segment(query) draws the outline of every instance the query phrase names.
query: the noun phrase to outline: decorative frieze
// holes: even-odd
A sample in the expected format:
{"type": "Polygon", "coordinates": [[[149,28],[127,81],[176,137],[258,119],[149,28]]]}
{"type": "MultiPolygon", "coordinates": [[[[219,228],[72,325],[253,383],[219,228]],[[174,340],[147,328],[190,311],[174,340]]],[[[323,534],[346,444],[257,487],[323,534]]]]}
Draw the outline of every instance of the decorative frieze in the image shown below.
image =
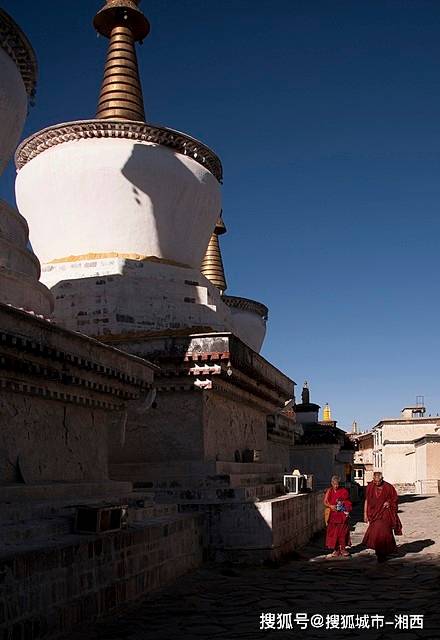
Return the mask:
{"type": "Polygon", "coordinates": [[[0,9],[0,46],[10,57],[15,63],[20,72],[27,92],[29,97],[33,98],[35,94],[38,70],[36,57],[31,45],[19,26],[15,22],[4,10],[0,9]]]}
{"type": "Polygon", "coordinates": [[[183,155],[190,157],[211,172],[220,183],[222,182],[222,165],[217,155],[204,144],[185,134],[164,127],[138,122],[119,120],[83,120],[52,126],[42,130],[24,140],[18,148],[15,157],[16,165],[19,170],[28,162],[46,150],[59,144],[92,138],[124,138],[168,147],[183,155]]]}
{"type": "Polygon", "coordinates": [[[235,296],[224,295],[222,298],[226,305],[232,308],[239,309],[243,311],[247,311],[253,313],[260,316],[263,320],[267,320],[268,316],[268,308],[263,304],[254,300],[246,298],[235,296]]]}

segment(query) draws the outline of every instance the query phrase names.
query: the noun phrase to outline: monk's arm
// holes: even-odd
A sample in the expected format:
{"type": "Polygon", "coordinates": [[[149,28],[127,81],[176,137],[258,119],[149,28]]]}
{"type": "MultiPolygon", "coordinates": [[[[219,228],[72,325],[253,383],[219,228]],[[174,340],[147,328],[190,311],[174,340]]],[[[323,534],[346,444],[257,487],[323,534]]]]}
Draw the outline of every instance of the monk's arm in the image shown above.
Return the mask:
{"type": "Polygon", "coordinates": [[[328,501],[328,497],[330,490],[331,489],[327,489],[327,490],[324,497],[324,506],[331,509],[333,511],[337,510],[336,509],[336,506],[329,503],[328,501]]]}
{"type": "Polygon", "coordinates": [[[368,522],[367,509],[367,499],[365,499],[364,506],[364,521],[367,522],[368,522]]]}

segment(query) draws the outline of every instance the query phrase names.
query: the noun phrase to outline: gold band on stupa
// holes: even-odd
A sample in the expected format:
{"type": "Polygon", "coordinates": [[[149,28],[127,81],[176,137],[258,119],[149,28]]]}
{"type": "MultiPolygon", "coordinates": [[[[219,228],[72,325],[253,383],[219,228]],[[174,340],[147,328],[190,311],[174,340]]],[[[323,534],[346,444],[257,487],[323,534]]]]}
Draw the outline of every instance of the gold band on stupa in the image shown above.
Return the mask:
{"type": "Polygon", "coordinates": [[[141,41],[148,35],[150,28],[149,22],[138,8],[135,0],[107,0],[106,5],[99,11],[94,20],[94,25],[98,33],[110,39],[96,117],[100,119],[123,119],[145,122],[145,115],[142,90],[139,74],[135,45],[135,41],[141,41]]]}

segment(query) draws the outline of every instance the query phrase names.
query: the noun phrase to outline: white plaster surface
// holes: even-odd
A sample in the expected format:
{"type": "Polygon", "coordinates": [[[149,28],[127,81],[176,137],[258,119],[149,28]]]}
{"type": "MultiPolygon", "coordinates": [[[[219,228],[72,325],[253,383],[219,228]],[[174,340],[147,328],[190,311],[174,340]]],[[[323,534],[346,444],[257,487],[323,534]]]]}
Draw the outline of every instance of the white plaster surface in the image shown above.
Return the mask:
{"type": "Polygon", "coordinates": [[[19,141],[26,117],[28,100],[26,90],[20,73],[16,65],[6,52],[0,48],[0,162],[0,174],[2,173],[7,163],[11,157],[19,141]]]}
{"type": "Polygon", "coordinates": [[[194,160],[161,145],[120,138],[85,139],[63,143],[46,150],[27,163],[18,173],[16,184],[16,195],[19,210],[29,222],[31,245],[43,264],[57,258],[95,253],[119,252],[155,256],[199,268],[221,207],[220,185],[210,172],[194,160]]]}
{"type": "Polygon", "coordinates": [[[253,349],[258,352],[260,351],[266,334],[266,322],[259,314],[244,310],[235,308],[231,308],[233,322],[236,334],[253,349]]]}
{"type": "Polygon", "coordinates": [[[154,262],[115,258],[95,260],[43,265],[41,280],[50,287],[55,299],[54,319],[64,327],[94,336],[132,332],[141,332],[192,327],[216,331],[233,331],[230,310],[224,303],[217,288],[197,270],[154,262]]]}

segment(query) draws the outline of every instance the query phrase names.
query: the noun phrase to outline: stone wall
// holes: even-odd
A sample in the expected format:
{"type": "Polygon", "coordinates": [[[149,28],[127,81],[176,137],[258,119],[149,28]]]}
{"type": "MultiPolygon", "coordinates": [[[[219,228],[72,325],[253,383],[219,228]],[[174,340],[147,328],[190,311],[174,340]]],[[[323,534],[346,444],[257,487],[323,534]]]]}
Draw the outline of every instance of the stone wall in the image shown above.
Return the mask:
{"type": "Polygon", "coordinates": [[[12,482],[24,482],[29,485],[61,480],[65,482],[76,482],[80,481],[97,482],[108,478],[107,441],[107,432],[111,429],[113,416],[102,409],[77,406],[70,403],[49,401],[43,398],[5,391],[1,391],[0,400],[0,484],[12,482]]]}
{"type": "Polygon", "coordinates": [[[225,393],[217,393],[215,387],[210,391],[202,391],[203,399],[204,445],[206,459],[229,461],[234,461],[234,450],[256,449],[261,451],[261,460],[267,463],[267,438],[266,415],[256,403],[247,402],[243,392],[241,400],[236,398],[237,390],[233,389],[230,397],[225,393]]]}
{"type": "Polygon", "coordinates": [[[129,412],[125,432],[122,445],[119,431],[111,434],[110,447],[110,462],[156,462],[182,460],[204,459],[203,448],[202,391],[196,390],[191,390],[186,392],[172,391],[159,392],[156,399],[157,408],[149,410],[146,414],[138,413],[134,410],[129,412]]]}
{"type": "Polygon", "coordinates": [[[212,556],[218,561],[231,560],[237,562],[245,562],[254,563],[280,560],[307,543],[313,534],[324,528],[323,491],[296,495],[290,494],[269,500],[253,503],[240,503],[224,505],[220,508],[213,505],[208,509],[209,541],[212,556]]]}
{"type": "Polygon", "coordinates": [[[55,636],[68,631],[75,625],[96,619],[106,614],[115,613],[124,605],[132,602],[153,590],[175,581],[182,574],[199,566],[202,562],[203,540],[203,525],[201,516],[177,515],[172,518],[165,518],[116,533],[98,536],[70,536],[70,541],[62,545],[48,545],[39,550],[35,549],[13,555],[4,553],[0,557],[0,636],[17,640],[30,640],[55,636]]]}
{"type": "Polygon", "coordinates": [[[12,482],[31,484],[50,482],[94,482],[108,478],[108,431],[121,435],[121,426],[128,403],[143,399],[151,390],[153,379],[153,369],[149,363],[80,334],[71,332],[12,307],[0,303],[0,485],[12,482]]]}

